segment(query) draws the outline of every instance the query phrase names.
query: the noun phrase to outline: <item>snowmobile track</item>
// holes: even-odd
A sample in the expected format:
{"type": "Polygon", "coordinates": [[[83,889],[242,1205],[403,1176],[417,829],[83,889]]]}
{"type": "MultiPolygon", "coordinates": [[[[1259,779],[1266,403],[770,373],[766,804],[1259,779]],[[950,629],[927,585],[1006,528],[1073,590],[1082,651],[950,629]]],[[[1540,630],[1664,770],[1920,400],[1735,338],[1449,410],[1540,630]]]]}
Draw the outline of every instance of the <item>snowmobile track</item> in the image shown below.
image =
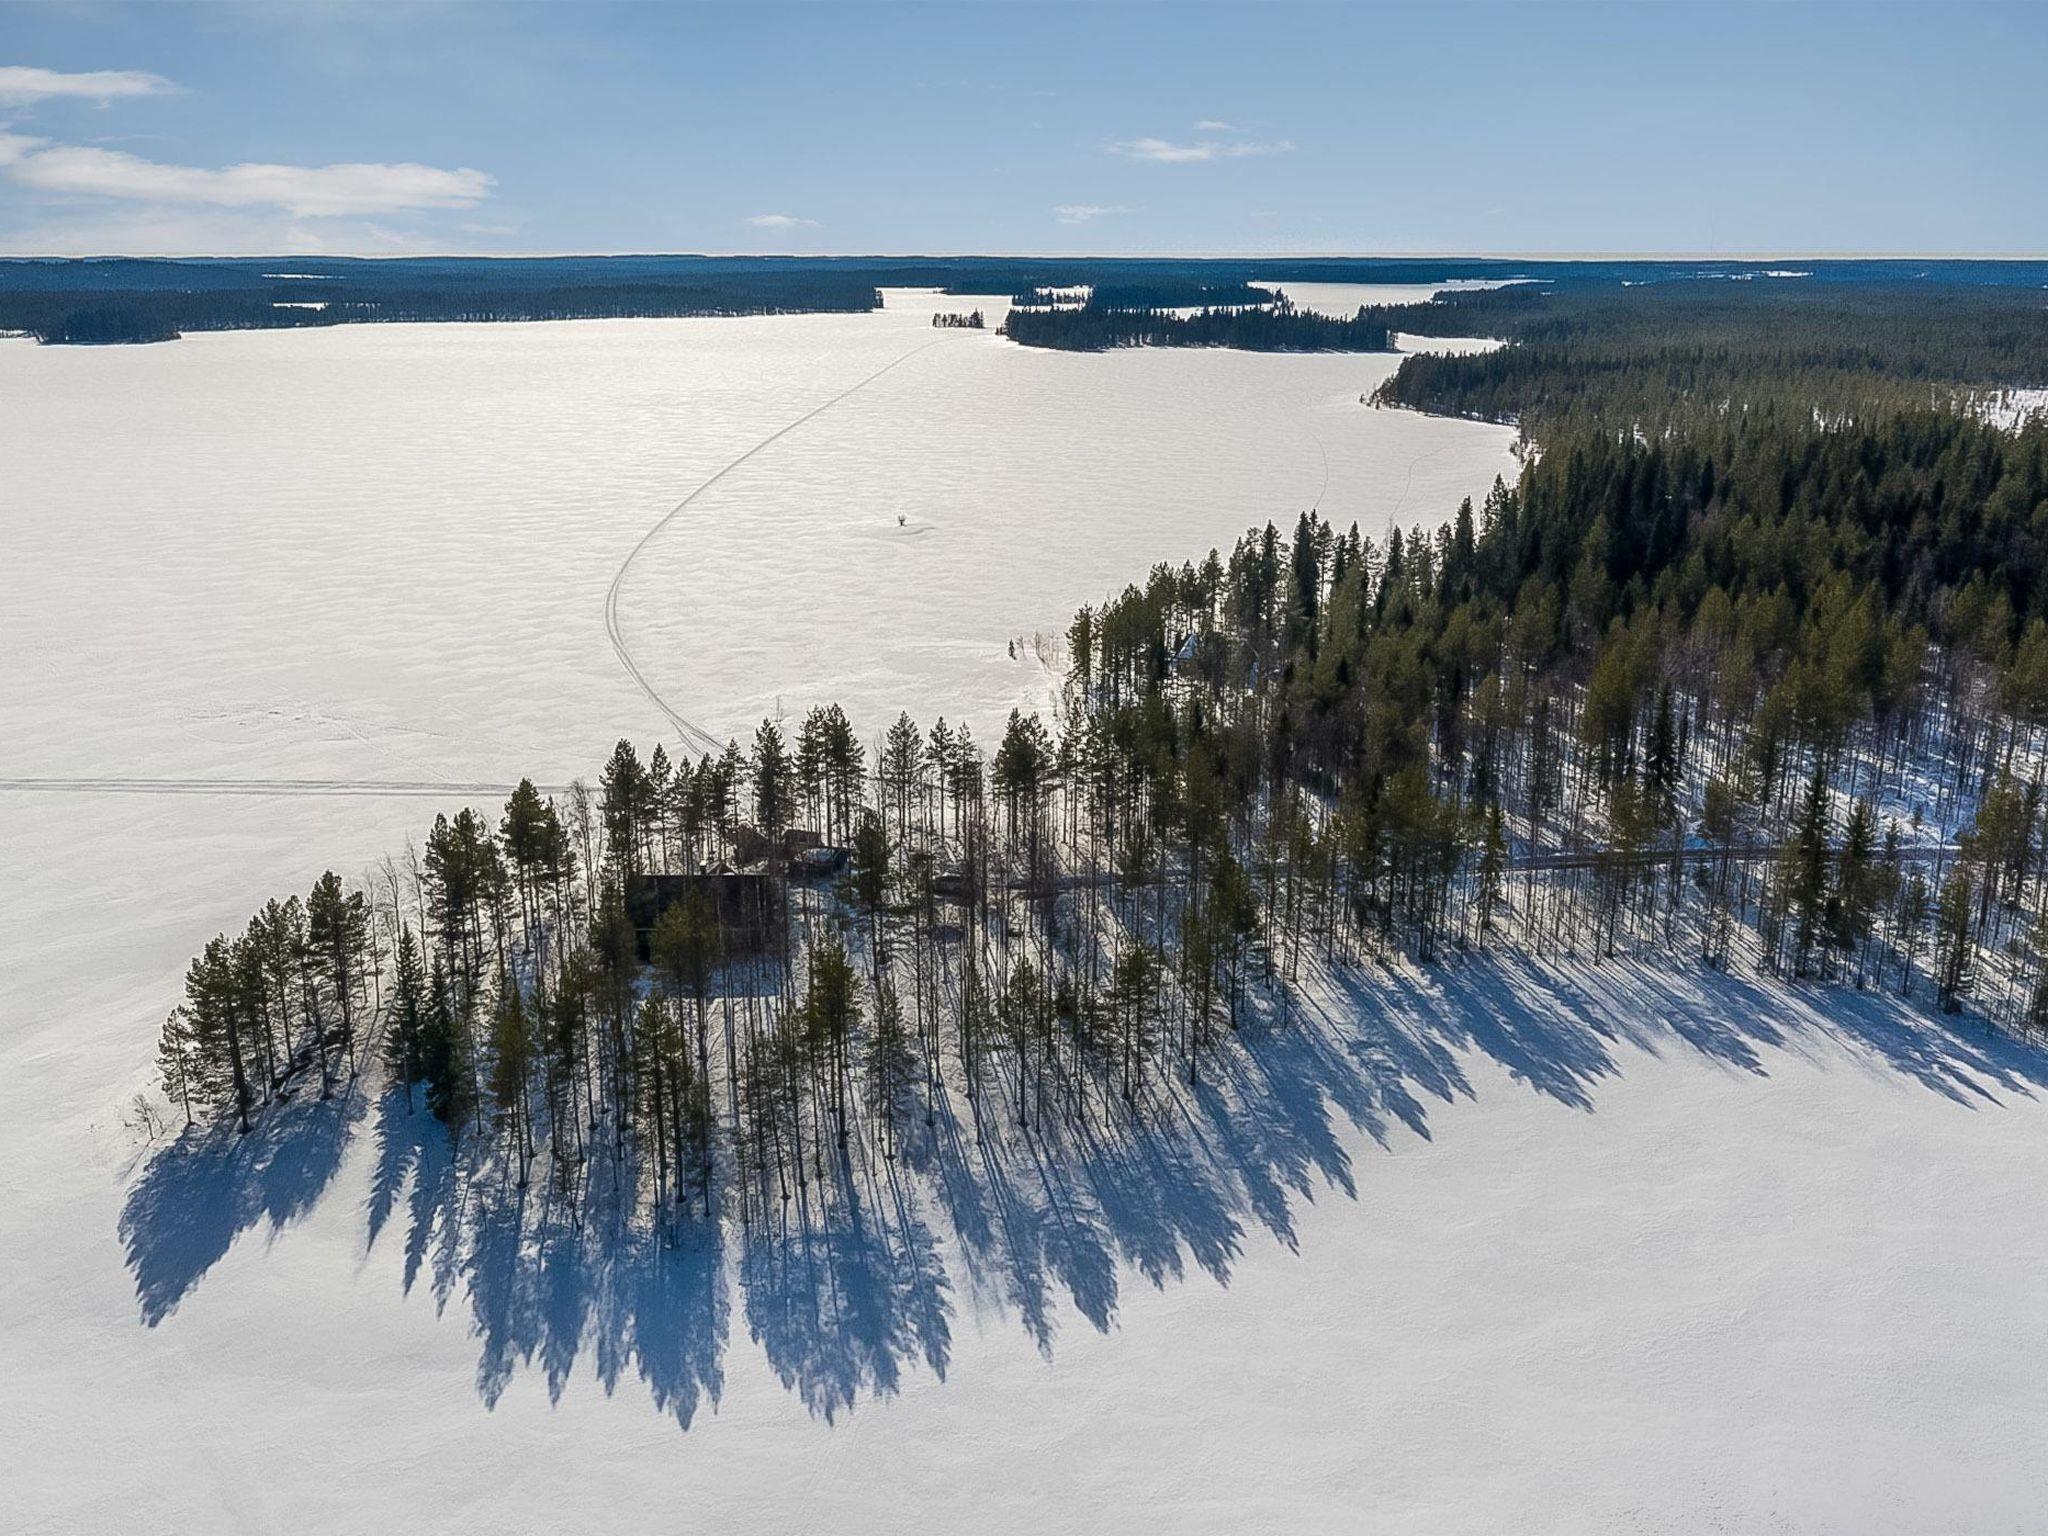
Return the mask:
{"type": "Polygon", "coordinates": [[[723,751],[723,744],[710,733],[683,717],[659,694],[635,660],[624,636],[618,613],[619,591],[636,558],[683,512],[732,473],[798,429],[852,397],[911,358],[947,339],[942,336],[916,346],[782,427],[717,470],[682,499],[642,535],[620,565],[607,590],[603,619],[613,648],[623,666],[649,700],[671,721],[689,752],[716,755],[723,751]]]}

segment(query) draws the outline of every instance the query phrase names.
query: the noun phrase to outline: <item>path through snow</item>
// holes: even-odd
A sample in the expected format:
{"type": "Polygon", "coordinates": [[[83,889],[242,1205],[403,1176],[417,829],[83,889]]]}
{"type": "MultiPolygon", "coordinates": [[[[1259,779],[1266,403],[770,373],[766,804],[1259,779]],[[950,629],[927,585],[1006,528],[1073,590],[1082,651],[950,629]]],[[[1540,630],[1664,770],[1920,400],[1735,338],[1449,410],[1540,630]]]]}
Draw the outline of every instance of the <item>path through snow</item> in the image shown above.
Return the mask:
{"type": "Polygon", "coordinates": [[[620,591],[632,566],[643,550],[666,530],[681,513],[735,471],[795,431],[829,411],[912,358],[947,339],[944,333],[939,337],[907,351],[779,429],[722,466],[690,492],[644,534],[621,563],[607,590],[604,612],[605,627],[616,655],[642,692],[669,719],[692,752],[717,756],[725,747],[715,736],[681,716],[653,686],[627,645],[618,611],[620,591]]]}

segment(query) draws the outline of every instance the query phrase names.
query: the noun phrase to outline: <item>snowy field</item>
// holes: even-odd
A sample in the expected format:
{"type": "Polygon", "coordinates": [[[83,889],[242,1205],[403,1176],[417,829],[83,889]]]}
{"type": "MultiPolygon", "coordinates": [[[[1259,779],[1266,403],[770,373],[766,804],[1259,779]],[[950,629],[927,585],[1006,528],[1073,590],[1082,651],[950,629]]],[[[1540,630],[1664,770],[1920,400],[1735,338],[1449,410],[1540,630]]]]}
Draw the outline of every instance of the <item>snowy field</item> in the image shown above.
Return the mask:
{"type": "MultiPolygon", "coordinates": [[[[939,1272],[922,1315],[865,1320],[858,1362],[835,1331],[763,1337],[732,1276],[696,1277],[724,1306],[680,1338],[679,1280],[658,1264],[605,1275],[419,1252],[401,1198],[387,1211],[368,1117],[348,1145],[302,1139],[216,1202],[156,1189],[129,1109],[190,953],[265,897],[394,853],[469,784],[590,772],[620,733],[651,743],[668,723],[613,653],[605,598],[634,544],[700,486],[618,582],[618,633],[667,707],[720,736],[833,697],[870,728],[902,707],[993,727],[1047,683],[1029,640],[1161,558],[1195,558],[1258,517],[1433,521],[1513,468],[1506,431],[1358,406],[1394,360],[1173,352],[1069,356],[928,326],[929,312],[991,303],[899,294],[880,317],[355,328],[89,351],[1,343],[0,780],[70,780],[63,788],[0,787],[0,1421],[7,1530],[745,1530],[1216,1531],[2018,1532],[2038,1528],[2038,1469],[2048,1457],[2048,1208],[2048,1064],[1882,1003],[1672,973],[1477,967],[1321,989],[1318,1012],[1245,1053],[1232,1116],[1195,1101],[1126,1150],[1116,1185],[1064,1188],[1029,1167],[984,1170],[990,1229],[964,1242],[949,1211],[925,1211],[939,1272]]],[[[882,1264],[906,1231],[879,1220],[882,1264]]]]}

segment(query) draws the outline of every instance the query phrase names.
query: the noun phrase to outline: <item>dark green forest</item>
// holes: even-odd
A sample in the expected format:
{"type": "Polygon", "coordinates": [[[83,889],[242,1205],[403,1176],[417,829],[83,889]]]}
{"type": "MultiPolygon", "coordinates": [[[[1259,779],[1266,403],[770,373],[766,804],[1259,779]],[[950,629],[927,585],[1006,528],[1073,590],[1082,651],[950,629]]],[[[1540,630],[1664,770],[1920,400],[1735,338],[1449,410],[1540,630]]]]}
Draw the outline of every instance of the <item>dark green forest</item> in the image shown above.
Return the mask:
{"type": "Polygon", "coordinates": [[[1834,416],[1940,407],[1963,390],[2039,384],[2048,373],[2048,289],[2038,282],[2002,285],[1901,280],[1889,274],[1880,281],[1857,283],[1749,276],[1528,284],[1445,294],[1428,304],[1385,311],[1392,328],[1421,336],[1490,336],[1516,344],[1483,354],[1412,356],[1383,391],[1384,400],[1436,413],[1519,421],[1538,434],[1564,417],[1659,426],[1683,417],[1765,411],[1834,416]]]}
{"type": "Polygon", "coordinates": [[[171,340],[184,332],[321,327],[352,323],[533,321],[600,318],[720,316],[869,311],[881,302],[872,284],[855,277],[820,273],[802,278],[733,275],[711,283],[635,279],[590,272],[542,282],[421,281],[411,272],[349,272],[341,275],[266,279],[257,273],[230,287],[20,288],[0,279],[0,330],[23,333],[49,344],[104,344],[171,340]]]}

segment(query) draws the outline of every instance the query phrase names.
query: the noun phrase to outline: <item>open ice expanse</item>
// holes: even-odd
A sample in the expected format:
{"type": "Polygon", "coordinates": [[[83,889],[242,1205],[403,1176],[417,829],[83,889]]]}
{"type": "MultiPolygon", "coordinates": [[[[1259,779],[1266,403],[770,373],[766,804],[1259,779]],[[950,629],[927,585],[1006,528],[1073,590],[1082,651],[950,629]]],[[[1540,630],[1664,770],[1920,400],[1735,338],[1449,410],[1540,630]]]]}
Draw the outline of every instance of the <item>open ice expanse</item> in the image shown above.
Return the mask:
{"type": "Polygon", "coordinates": [[[1677,972],[1476,966],[1320,990],[1314,1015],[1244,1054],[1239,1116],[1163,1127],[1122,1161],[1123,1183],[1050,1195],[1030,1166],[989,1171],[1002,1216],[970,1254],[935,1210],[938,1316],[888,1338],[894,1384],[826,1417],[803,1388],[847,1363],[758,1333],[739,1295],[684,1340],[658,1268],[608,1276],[415,1250],[402,1199],[385,1212],[369,1113],[345,1148],[307,1137],[208,1204],[148,1186],[149,1149],[123,1120],[190,953],[265,897],[394,852],[469,784],[590,772],[614,737],[673,734],[613,654],[604,599],[635,541],[716,475],[626,570],[615,615],[629,652],[671,709],[721,735],[833,697],[870,728],[900,707],[992,728],[1047,681],[1026,640],[1161,558],[1194,558],[1261,517],[1433,521],[1513,467],[1505,431],[1359,407],[1393,360],[1202,353],[1045,354],[926,324],[929,312],[990,302],[898,294],[883,316],[474,327],[366,327],[93,351],[1,343],[0,780],[70,780],[64,789],[0,788],[0,1406],[8,1529],[446,1529],[1063,1530],[2028,1531],[2048,1438],[2048,1215],[2037,1193],[2048,1133],[2041,1059],[1871,999],[1774,991],[1677,972]]]}
{"type": "Polygon", "coordinates": [[[5,745],[5,774],[560,781],[593,768],[613,739],[670,730],[616,659],[604,622],[606,594],[628,553],[680,500],[726,471],[640,550],[616,593],[617,628],[649,683],[682,717],[722,738],[832,699],[871,732],[904,708],[993,728],[1049,683],[1034,637],[1061,637],[1075,610],[1168,560],[1197,559],[1268,516],[1287,524],[1312,505],[1337,523],[1435,522],[1514,467],[1508,430],[1360,406],[1398,358],[1134,351],[1092,356],[1019,349],[991,334],[932,329],[933,307],[1003,311],[1002,301],[896,294],[882,315],[480,326],[364,326],[303,333],[228,333],[135,350],[0,345],[10,561],[0,575],[6,642],[26,667],[7,683],[9,705],[31,724],[5,745]]]}

